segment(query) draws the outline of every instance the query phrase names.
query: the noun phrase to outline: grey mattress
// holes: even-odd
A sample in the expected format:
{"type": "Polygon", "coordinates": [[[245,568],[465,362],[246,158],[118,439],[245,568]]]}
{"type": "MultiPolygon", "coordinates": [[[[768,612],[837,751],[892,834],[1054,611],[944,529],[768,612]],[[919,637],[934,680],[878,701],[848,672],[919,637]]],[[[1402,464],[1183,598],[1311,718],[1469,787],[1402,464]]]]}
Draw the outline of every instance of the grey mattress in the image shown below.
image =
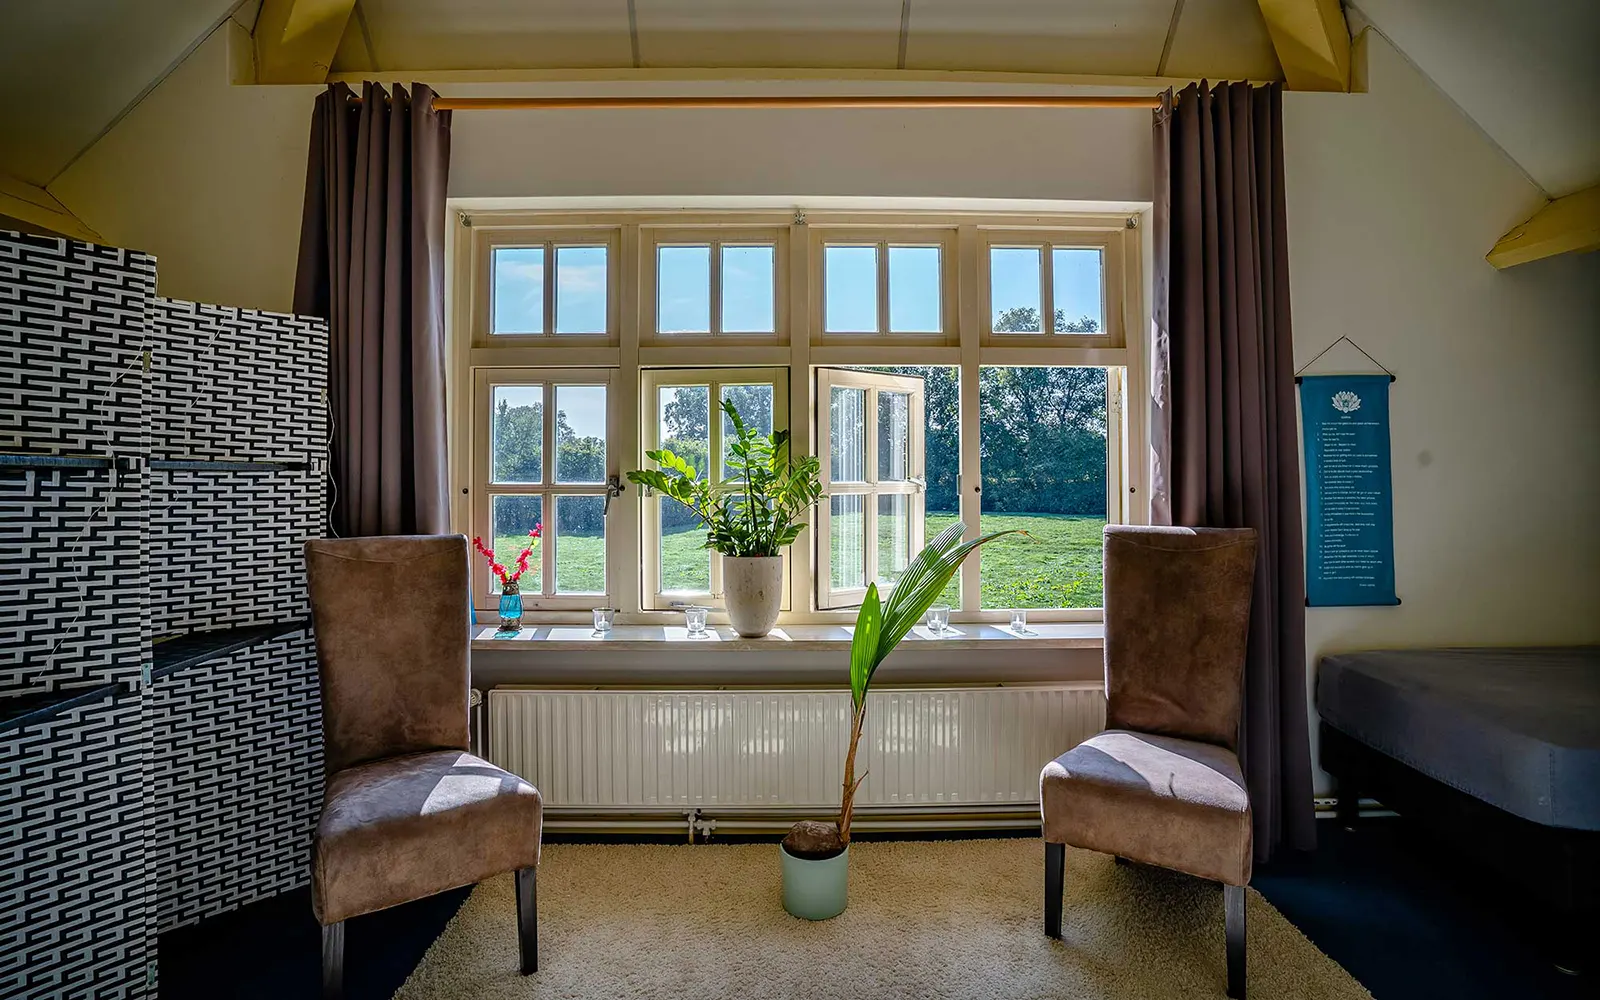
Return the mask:
{"type": "Polygon", "coordinates": [[[1323,656],[1320,662],[1315,699],[1322,719],[1345,734],[1433,778],[1516,815],[1547,826],[1600,831],[1600,647],[1561,648],[1389,650],[1323,656]]]}

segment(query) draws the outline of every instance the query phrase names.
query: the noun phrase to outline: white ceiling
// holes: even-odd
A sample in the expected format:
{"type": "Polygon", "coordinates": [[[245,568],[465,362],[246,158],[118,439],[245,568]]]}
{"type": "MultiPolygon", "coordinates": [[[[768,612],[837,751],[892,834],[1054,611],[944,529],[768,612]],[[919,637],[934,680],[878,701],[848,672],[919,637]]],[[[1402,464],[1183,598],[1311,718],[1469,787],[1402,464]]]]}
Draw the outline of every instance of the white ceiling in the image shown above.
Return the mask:
{"type": "Polygon", "coordinates": [[[1600,182],[1600,0],[1356,0],[1352,5],[1381,31],[1517,162],[1548,195],[1558,197],[1600,182]]]}
{"type": "Polygon", "coordinates": [[[239,0],[0,0],[0,93],[0,171],[44,187],[203,34],[227,16],[239,0]]]}
{"type": "MultiPolygon", "coordinates": [[[[399,70],[670,67],[769,67],[953,69],[1264,80],[1282,76],[1255,0],[632,0],[360,0],[334,61],[336,70],[399,70]]],[[[1356,15],[1385,33],[1548,192],[1563,195],[1600,179],[1600,0],[1349,0],[1356,15]]],[[[185,54],[229,16],[251,26],[261,0],[0,0],[0,171],[44,187],[185,54]]]]}

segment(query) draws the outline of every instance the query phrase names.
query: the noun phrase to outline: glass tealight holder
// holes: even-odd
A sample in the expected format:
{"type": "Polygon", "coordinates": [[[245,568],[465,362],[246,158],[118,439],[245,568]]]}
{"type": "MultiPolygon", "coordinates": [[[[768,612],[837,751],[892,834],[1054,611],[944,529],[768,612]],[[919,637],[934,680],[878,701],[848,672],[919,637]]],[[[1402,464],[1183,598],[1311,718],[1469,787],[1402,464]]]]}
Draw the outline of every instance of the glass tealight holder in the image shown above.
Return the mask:
{"type": "Polygon", "coordinates": [[[707,608],[696,606],[684,607],[688,635],[692,637],[703,636],[707,634],[706,624],[707,608]]]}
{"type": "Polygon", "coordinates": [[[943,604],[936,604],[929,608],[927,620],[929,630],[935,634],[941,634],[949,628],[950,606],[943,604]]]}
{"type": "Polygon", "coordinates": [[[1026,610],[1020,609],[1013,609],[1010,614],[1010,625],[1013,632],[1019,634],[1031,634],[1027,626],[1027,615],[1026,610]]]}
{"type": "Polygon", "coordinates": [[[615,609],[609,608],[594,608],[593,613],[593,623],[594,631],[598,633],[606,633],[613,629],[615,609]]]}

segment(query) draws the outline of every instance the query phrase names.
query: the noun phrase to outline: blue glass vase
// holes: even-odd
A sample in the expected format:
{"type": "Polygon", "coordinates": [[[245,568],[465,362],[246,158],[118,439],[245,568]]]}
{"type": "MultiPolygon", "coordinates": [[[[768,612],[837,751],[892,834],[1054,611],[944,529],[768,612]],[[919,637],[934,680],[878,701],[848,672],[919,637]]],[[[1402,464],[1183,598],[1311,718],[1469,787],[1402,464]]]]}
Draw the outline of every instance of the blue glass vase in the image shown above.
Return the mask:
{"type": "Polygon", "coordinates": [[[499,605],[499,630],[504,631],[517,631],[522,627],[523,609],[523,602],[518,581],[512,580],[503,584],[499,605]]]}

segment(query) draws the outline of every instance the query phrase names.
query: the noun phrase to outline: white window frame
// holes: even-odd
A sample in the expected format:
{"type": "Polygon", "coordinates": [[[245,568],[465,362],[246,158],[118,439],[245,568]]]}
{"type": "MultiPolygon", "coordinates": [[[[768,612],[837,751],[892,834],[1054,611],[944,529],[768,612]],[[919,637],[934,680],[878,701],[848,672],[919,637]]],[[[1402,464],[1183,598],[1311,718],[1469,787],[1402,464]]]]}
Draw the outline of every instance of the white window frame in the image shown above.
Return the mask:
{"type": "MultiPolygon", "coordinates": [[[[945,366],[959,368],[961,441],[958,513],[975,536],[980,514],[978,370],[987,365],[1099,366],[1108,369],[1108,520],[1136,523],[1148,521],[1147,404],[1144,335],[1149,326],[1143,272],[1145,215],[1048,213],[892,212],[775,209],[683,210],[479,210],[453,203],[447,244],[452,264],[447,294],[448,386],[453,525],[471,535],[483,486],[475,477],[476,371],[486,368],[612,370],[608,464],[618,473],[643,466],[642,384],[645,370],[680,367],[785,368],[789,414],[815,414],[817,367],[945,366]],[[656,338],[652,282],[657,236],[711,231],[730,243],[762,228],[787,234],[777,288],[785,333],[776,338],[656,338]],[[487,335],[491,275],[487,251],[494,246],[524,246],[545,241],[577,243],[610,242],[608,306],[617,319],[609,336],[487,335]],[[826,241],[924,245],[941,240],[943,337],[904,334],[822,335],[820,246],[826,241]],[[992,244],[1104,246],[1106,335],[994,335],[988,328],[987,248],[992,244]]],[[[682,625],[682,611],[653,609],[645,591],[643,522],[644,498],[629,482],[607,516],[607,580],[620,623],[682,625]]],[[[819,609],[816,584],[818,563],[813,517],[788,553],[789,581],[781,623],[850,623],[855,612],[819,609]]],[[[951,613],[956,621],[1004,622],[1005,612],[981,610],[981,549],[960,570],[962,605],[951,613]]],[[[590,604],[544,608],[528,601],[531,622],[587,622],[590,604]]],[[[1100,609],[1030,610],[1030,621],[1098,621],[1100,609]]],[[[794,454],[819,454],[816,420],[795,424],[794,454]]]]}
{"type": "Polygon", "coordinates": [[[811,338],[814,344],[887,342],[903,346],[922,344],[946,345],[958,342],[959,310],[955,277],[957,269],[957,230],[947,226],[911,227],[898,228],[829,226],[813,226],[810,233],[811,272],[815,277],[812,308],[811,338]],[[825,249],[830,246],[868,246],[876,248],[877,287],[876,294],[877,329],[861,331],[826,331],[826,262],[825,249]],[[890,247],[937,247],[940,252],[940,331],[890,332],[889,251],[890,247]]]}
{"type": "Polygon", "coordinates": [[[641,230],[643,260],[640,269],[640,309],[649,319],[641,329],[641,339],[654,345],[729,344],[736,343],[758,345],[788,343],[789,306],[786,297],[789,269],[788,228],[728,226],[692,229],[688,228],[649,227],[641,230]],[[722,247],[772,245],[774,252],[774,328],[772,332],[722,332],[722,247]],[[664,332],[659,329],[659,252],[662,247],[709,246],[709,282],[710,330],[706,332],[664,332]]]}
{"type": "Polygon", "coordinates": [[[1117,293],[1123,284],[1122,255],[1116,252],[1118,233],[1102,231],[1074,231],[996,228],[983,230],[980,267],[984,278],[979,284],[982,344],[992,346],[1021,346],[1035,340],[1051,346],[1118,348],[1125,346],[1127,325],[1124,320],[1122,296],[1117,293]],[[1053,249],[1096,249],[1102,253],[1102,277],[1103,331],[1095,334],[1057,333],[1053,330],[1054,305],[1053,249]],[[992,329],[994,314],[989,276],[990,251],[997,248],[1040,249],[1040,332],[997,332],[992,329]]]}
{"type": "MultiPolygon", "coordinates": [[[[606,478],[616,475],[619,457],[612,445],[616,424],[616,369],[532,368],[486,369],[474,372],[473,390],[474,404],[472,519],[470,536],[484,538],[492,548],[491,497],[499,495],[541,496],[541,519],[546,526],[541,539],[539,573],[524,575],[521,591],[526,610],[580,610],[606,605],[615,589],[610,548],[614,509],[606,513],[605,592],[557,594],[555,570],[559,537],[554,529],[556,498],[568,496],[607,496],[607,484],[569,484],[556,482],[556,389],[568,386],[604,386],[607,393],[607,431],[606,478]],[[541,483],[534,484],[492,482],[492,404],[495,386],[543,385],[541,483]]],[[[499,597],[482,555],[472,553],[472,605],[482,612],[497,609],[499,597]]]]}
{"type": "MultiPolygon", "coordinates": [[[[777,431],[789,428],[788,370],[778,367],[757,368],[643,369],[640,376],[640,449],[637,468],[655,468],[644,453],[660,448],[659,395],[661,388],[704,385],[709,387],[709,469],[696,470],[719,482],[726,476],[722,467],[723,445],[723,417],[720,409],[721,387],[728,385],[770,385],[773,389],[773,430],[777,431]]],[[[703,592],[665,591],[661,586],[661,528],[659,495],[649,492],[643,498],[641,531],[642,605],[645,610],[665,611],[695,605],[723,609],[722,555],[708,549],[710,589],[703,592]]],[[[782,610],[790,610],[789,559],[785,553],[782,610]]]]}
{"type": "Polygon", "coordinates": [[[543,227],[508,229],[485,227],[474,232],[471,241],[477,289],[471,300],[472,343],[479,348],[509,348],[547,344],[574,345],[613,344],[617,341],[622,311],[620,299],[621,277],[621,249],[620,230],[616,227],[543,227]],[[544,248],[543,291],[544,333],[493,333],[493,257],[495,249],[544,248]],[[562,247],[604,246],[607,252],[606,301],[606,329],[602,331],[557,334],[555,324],[558,292],[557,285],[556,251],[562,247]]]}
{"type": "Polygon", "coordinates": [[[866,481],[834,482],[831,477],[832,467],[826,448],[822,448],[821,482],[824,495],[816,510],[816,585],[818,610],[842,609],[858,605],[865,597],[867,588],[834,588],[832,581],[832,533],[831,498],[835,495],[858,495],[863,497],[864,523],[864,578],[867,585],[879,580],[878,520],[877,500],[880,495],[898,494],[909,497],[910,551],[913,555],[925,545],[926,460],[925,455],[925,388],[922,379],[875,372],[822,367],[816,369],[817,388],[816,431],[818,443],[831,442],[831,398],[834,387],[864,391],[866,481]],[[878,398],[882,391],[900,392],[912,396],[907,480],[880,480],[878,448],[878,398]]]}

